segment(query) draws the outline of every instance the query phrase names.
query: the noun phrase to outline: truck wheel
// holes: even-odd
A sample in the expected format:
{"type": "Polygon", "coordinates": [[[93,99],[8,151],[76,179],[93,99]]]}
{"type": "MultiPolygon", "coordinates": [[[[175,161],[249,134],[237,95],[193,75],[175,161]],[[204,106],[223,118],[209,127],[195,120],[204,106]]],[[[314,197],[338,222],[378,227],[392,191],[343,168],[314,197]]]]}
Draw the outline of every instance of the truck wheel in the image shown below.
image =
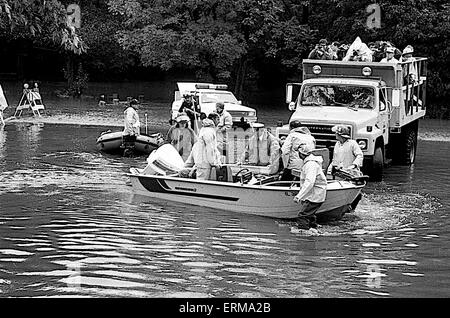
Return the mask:
{"type": "Polygon", "coordinates": [[[417,143],[417,135],[415,131],[413,130],[409,130],[406,135],[404,141],[403,152],[401,155],[401,163],[405,165],[410,165],[414,163],[416,155],[417,143]]]}
{"type": "Polygon", "coordinates": [[[376,147],[375,150],[370,169],[369,170],[369,176],[372,181],[376,181],[378,182],[382,180],[383,169],[384,165],[384,157],[383,152],[381,147],[376,147]]]}

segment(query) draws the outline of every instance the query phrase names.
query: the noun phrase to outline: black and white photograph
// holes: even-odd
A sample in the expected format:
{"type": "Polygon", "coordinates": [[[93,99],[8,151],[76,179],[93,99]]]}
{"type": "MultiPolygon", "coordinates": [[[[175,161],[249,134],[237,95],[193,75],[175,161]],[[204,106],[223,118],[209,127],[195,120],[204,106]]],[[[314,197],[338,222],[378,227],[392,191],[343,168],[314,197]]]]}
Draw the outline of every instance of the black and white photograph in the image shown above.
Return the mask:
{"type": "Polygon", "coordinates": [[[379,299],[444,298],[450,297],[450,95],[450,4],[443,0],[0,0],[0,298],[63,298],[172,300],[162,305],[167,314],[193,314],[199,317],[240,314],[279,314],[285,299],[291,310],[302,312],[307,299],[379,299]]]}

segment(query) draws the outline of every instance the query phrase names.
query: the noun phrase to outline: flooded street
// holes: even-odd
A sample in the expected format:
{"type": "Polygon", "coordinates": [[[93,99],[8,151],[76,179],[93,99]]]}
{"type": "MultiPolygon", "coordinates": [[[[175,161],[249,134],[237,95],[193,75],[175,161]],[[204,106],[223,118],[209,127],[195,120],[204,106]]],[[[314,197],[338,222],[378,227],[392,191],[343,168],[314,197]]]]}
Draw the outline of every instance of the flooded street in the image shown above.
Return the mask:
{"type": "MultiPolygon", "coordinates": [[[[426,119],[420,123],[418,151],[415,165],[411,167],[393,166],[386,170],[383,182],[369,184],[364,190],[364,196],[355,212],[344,216],[341,221],[324,225],[320,230],[323,234],[311,236],[291,232],[291,223],[272,219],[174,203],[133,195],[127,172],[130,167],[142,167],[146,158],[125,158],[99,153],[95,146],[95,140],[105,129],[120,130],[123,119],[121,106],[98,108],[95,101],[52,100],[45,104],[51,114],[40,123],[9,121],[5,127],[0,127],[0,297],[72,296],[193,297],[448,297],[450,290],[450,223],[448,215],[450,208],[449,186],[450,182],[450,122],[426,119]]],[[[149,131],[166,132],[170,103],[161,102],[142,106],[139,112],[142,120],[147,113],[149,131]]],[[[286,108],[270,109],[258,109],[259,120],[272,128],[279,119],[287,121],[290,114],[286,108]]]]}

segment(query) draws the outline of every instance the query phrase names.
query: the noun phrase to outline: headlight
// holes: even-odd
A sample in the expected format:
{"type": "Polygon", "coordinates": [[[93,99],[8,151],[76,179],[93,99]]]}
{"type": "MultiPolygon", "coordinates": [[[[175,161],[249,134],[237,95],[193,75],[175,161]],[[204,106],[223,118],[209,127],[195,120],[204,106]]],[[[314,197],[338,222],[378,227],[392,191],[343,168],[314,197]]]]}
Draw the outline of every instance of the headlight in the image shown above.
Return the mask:
{"type": "Polygon", "coordinates": [[[366,76],[370,76],[372,73],[372,69],[369,67],[364,67],[362,70],[362,75],[366,76]]]}
{"type": "Polygon", "coordinates": [[[314,65],[312,69],[313,73],[317,75],[321,73],[321,66],[319,65],[314,65]]]}
{"type": "Polygon", "coordinates": [[[248,111],[250,112],[247,112],[247,116],[251,116],[250,117],[256,116],[256,112],[252,111],[248,111]]]}
{"type": "Polygon", "coordinates": [[[367,149],[367,140],[363,139],[358,139],[357,142],[360,148],[363,150],[367,149]]]}

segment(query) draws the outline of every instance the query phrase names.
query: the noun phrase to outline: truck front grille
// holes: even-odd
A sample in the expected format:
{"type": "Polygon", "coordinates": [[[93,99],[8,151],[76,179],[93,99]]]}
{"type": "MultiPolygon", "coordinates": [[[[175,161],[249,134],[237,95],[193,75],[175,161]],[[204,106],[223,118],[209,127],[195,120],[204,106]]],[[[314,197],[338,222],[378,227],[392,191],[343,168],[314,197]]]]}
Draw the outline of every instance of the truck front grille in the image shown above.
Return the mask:
{"type": "MultiPolygon", "coordinates": [[[[335,124],[328,125],[309,124],[305,124],[306,128],[307,126],[311,133],[315,138],[316,140],[316,145],[320,147],[333,147],[336,142],[336,139],[335,134],[332,130],[332,128],[335,124]]],[[[350,136],[352,136],[352,130],[350,126],[348,126],[350,130],[350,136]]]]}

